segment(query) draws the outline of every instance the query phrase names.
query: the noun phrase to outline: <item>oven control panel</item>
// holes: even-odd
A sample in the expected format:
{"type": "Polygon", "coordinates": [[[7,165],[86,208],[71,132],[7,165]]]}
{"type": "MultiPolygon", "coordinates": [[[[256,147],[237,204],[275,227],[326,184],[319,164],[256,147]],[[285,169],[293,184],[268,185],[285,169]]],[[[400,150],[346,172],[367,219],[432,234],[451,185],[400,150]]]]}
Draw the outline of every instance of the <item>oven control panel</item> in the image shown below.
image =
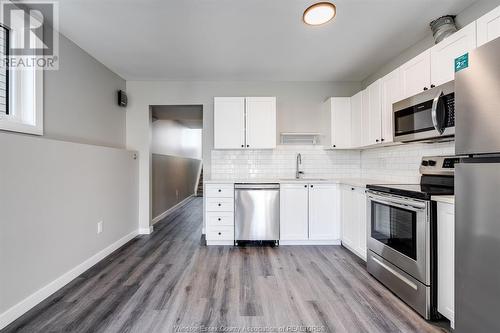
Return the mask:
{"type": "Polygon", "coordinates": [[[460,158],[456,156],[434,156],[432,157],[423,157],[420,167],[420,173],[423,175],[445,175],[454,176],[454,167],[457,162],[459,164],[460,158]]]}

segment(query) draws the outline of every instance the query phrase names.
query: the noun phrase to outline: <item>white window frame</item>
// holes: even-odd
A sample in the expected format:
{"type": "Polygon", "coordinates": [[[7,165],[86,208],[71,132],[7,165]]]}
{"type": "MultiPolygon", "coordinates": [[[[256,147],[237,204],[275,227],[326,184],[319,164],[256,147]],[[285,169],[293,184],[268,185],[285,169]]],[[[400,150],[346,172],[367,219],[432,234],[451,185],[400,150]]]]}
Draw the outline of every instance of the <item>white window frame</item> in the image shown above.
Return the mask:
{"type": "MultiPolygon", "coordinates": [[[[0,115],[0,130],[24,133],[38,135],[44,135],[43,94],[43,69],[34,67],[29,69],[25,68],[9,68],[9,91],[7,92],[9,101],[9,115],[0,115]]],[[[21,40],[24,33],[24,27],[21,23],[17,24],[13,22],[10,29],[9,41],[11,46],[21,40]]],[[[43,47],[43,42],[36,40],[33,42],[35,47],[43,47]]],[[[31,22],[40,24],[41,20],[31,16],[31,22]]],[[[12,20],[19,22],[23,22],[23,17],[18,20],[12,20]]]]}

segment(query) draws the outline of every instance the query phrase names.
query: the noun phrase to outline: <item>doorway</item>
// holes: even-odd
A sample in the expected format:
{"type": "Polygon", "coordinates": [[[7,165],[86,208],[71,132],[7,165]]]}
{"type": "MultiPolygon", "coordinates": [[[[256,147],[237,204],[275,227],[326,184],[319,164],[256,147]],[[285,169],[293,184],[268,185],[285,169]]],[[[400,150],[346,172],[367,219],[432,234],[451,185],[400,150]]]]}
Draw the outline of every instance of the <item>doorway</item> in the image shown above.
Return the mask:
{"type": "Polygon", "coordinates": [[[151,155],[152,175],[151,182],[152,204],[152,220],[153,224],[165,218],[168,214],[188,201],[195,196],[202,196],[203,192],[202,134],[203,128],[203,105],[157,105],[151,107],[151,155]]]}

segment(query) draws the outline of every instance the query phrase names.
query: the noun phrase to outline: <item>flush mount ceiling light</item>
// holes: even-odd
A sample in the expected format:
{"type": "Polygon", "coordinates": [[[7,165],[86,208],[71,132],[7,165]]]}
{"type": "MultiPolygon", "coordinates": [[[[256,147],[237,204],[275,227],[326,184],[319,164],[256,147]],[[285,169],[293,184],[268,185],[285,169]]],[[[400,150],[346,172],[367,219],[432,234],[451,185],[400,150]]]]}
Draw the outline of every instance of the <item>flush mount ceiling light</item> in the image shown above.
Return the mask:
{"type": "Polygon", "coordinates": [[[315,4],[314,4],[307,8],[304,12],[303,16],[303,20],[306,24],[315,26],[324,24],[328,22],[334,18],[336,14],[336,7],[334,4],[327,2],[320,2],[315,4]]]}

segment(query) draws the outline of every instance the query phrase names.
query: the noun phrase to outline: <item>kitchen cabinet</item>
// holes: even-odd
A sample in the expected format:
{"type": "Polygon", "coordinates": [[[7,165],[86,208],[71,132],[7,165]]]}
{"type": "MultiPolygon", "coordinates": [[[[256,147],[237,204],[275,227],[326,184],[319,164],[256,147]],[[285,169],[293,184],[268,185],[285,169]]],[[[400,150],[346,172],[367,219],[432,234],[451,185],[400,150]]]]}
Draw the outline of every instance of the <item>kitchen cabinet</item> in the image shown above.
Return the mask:
{"type": "Polygon", "coordinates": [[[205,212],[206,236],[207,245],[234,245],[234,184],[205,184],[204,208],[205,212]]]}
{"type": "Polygon", "coordinates": [[[214,97],[214,149],[272,149],[276,147],[276,97],[214,97]]]}
{"type": "Polygon", "coordinates": [[[340,226],[338,212],[338,208],[339,194],[336,185],[324,184],[311,184],[309,187],[309,240],[336,240],[340,239],[340,226]]]}
{"type": "Polygon", "coordinates": [[[473,22],[442,41],[431,48],[431,87],[438,86],[453,80],[455,76],[455,59],[476,48],[476,23],[473,22]]]}
{"type": "Polygon", "coordinates": [[[362,91],[351,97],[351,148],[357,148],[362,146],[362,91]]]}
{"type": "Polygon", "coordinates": [[[280,193],[280,243],[284,245],[291,244],[339,244],[340,238],[340,221],[339,202],[340,198],[338,188],[336,184],[316,184],[293,183],[289,184],[281,184],[280,193]]]}
{"type": "Polygon", "coordinates": [[[245,147],[245,98],[241,97],[216,97],[214,100],[214,149],[239,149],[245,147]]]}
{"type": "Polygon", "coordinates": [[[280,188],[280,240],[305,240],[309,238],[308,233],[308,211],[309,189],[309,184],[282,184],[280,188]]]}
{"type": "Polygon", "coordinates": [[[500,37],[500,6],[490,12],[480,18],[476,21],[477,27],[477,47],[481,46],[499,37],[500,37]]]}
{"type": "Polygon", "coordinates": [[[370,90],[366,89],[361,92],[362,98],[362,110],[361,115],[362,121],[361,125],[362,133],[361,138],[362,146],[365,147],[370,145],[369,133],[370,125],[370,104],[369,91],[370,90]]]}
{"type": "Polygon", "coordinates": [[[253,149],[272,149],[276,147],[276,97],[246,97],[246,147],[253,149]]]}
{"type": "Polygon", "coordinates": [[[331,97],[324,104],[324,110],[323,125],[326,126],[325,132],[329,135],[324,146],[335,149],[351,149],[351,99],[348,97],[331,97]]]}
{"type": "Polygon", "coordinates": [[[404,64],[400,67],[402,80],[402,90],[403,88],[402,99],[404,99],[413,96],[431,87],[431,54],[430,50],[427,50],[404,64]]]}
{"type": "Polygon", "coordinates": [[[455,306],[454,295],[455,291],[454,286],[455,269],[454,265],[455,261],[455,224],[454,205],[446,203],[438,202],[437,205],[437,244],[438,284],[437,288],[438,292],[438,312],[450,320],[453,328],[454,320],[454,312],[455,306]]]}
{"type": "Polygon", "coordinates": [[[401,73],[400,67],[384,77],[381,81],[381,130],[381,142],[385,143],[389,143],[393,142],[394,132],[394,119],[393,104],[401,100],[403,95],[401,73]]]}
{"type": "Polygon", "coordinates": [[[367,244],[366,205],[366,197],[364,188],[355,187],[344,185],[341,191],[341,207],[342,245],[366,261],[367,244]]]}
{"type": "Polygon", "coordinates": [[[378,80],[373,83],[367,88],[369,97],[368,116],[369,120],[368,133],[368,141],[369,145],[372,145],[381,143],[381,133],[382,119],[381,106],[382,108],[381,99],[381,80],[378,80]]]}

